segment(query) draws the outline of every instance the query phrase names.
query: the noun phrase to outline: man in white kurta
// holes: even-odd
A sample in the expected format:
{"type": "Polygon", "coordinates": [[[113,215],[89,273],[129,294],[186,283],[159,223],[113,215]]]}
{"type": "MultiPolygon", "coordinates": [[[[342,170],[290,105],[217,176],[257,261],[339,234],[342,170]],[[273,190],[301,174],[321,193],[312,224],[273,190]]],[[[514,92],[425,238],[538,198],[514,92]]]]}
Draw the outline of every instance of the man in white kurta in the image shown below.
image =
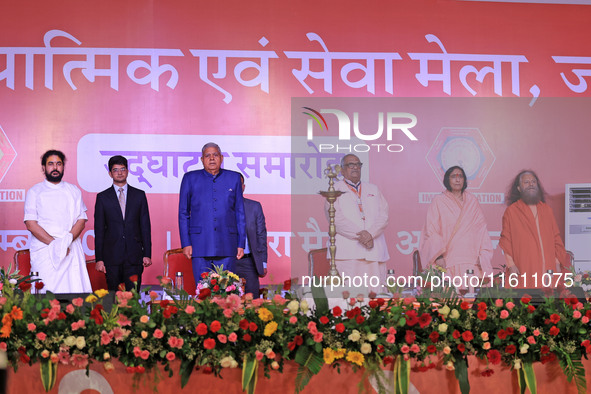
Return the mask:
{"type": "Polygon", "coordinates": [[[74,293],[91,292],[92,290],[86,266],[85,257],[81,241],[79,236],[87,219],[86,207],[82,199],[81,192],[76,186],[61,180],[63,173],[65,157],[60,151],[48,151],[42,158],[42,167],[46,176],[46,180],[33,186],[26,195],[24,220],[28,230],[33,234],[30,246],[31,266],[31,272],[38,272],[41,280],[44,284],[43,291],[50,291],[54,293],[74,293]]]}
{"type": "Polygon", "coordinates": [[[357,156],[350,154],[343,157],[341,171],[344,179],[335,183],[335,189],[344,192],[335,202],[336,250],[335,263],[340,275],[374,278],[374,285],[362,288],[357,286],[360,293],[364,290],[378,292],[383,291],[386,278],[386,262],[389,258],[385,237],[383,233],[388,223],[388,203],[376,185],[361,182],[361,168],[362,164],[357,156]],[[381,285],[375,286],[378,280],[381,285]]]}

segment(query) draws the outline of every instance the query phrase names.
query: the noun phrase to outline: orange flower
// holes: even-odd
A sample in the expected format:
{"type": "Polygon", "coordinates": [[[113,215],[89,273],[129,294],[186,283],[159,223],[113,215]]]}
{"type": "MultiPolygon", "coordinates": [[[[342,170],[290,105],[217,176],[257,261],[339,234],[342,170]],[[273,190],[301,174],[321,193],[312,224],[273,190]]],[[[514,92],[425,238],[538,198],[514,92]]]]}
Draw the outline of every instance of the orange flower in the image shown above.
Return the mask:
{"type": "Polygon", "coordinates": [[[23,319],[23,310],[16,306],[13,306],[10,314],[14,320],[19,320],[23,319]]]}
{"type": "Polygon", "coordinates": [[[4,338],[8,338],[10,336],[12,327],[12,315],[7,313],[3,316],[2,321],[2,328],[0,328],[0,337],[4,338]]]}

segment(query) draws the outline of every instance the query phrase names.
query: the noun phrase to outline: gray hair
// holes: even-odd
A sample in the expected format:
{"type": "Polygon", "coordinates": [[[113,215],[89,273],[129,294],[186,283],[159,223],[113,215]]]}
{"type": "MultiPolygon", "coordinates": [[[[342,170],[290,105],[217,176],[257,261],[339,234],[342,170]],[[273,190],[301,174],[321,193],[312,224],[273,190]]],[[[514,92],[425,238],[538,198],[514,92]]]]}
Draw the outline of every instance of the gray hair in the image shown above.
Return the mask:
{"type": "Polygon", "coordinates": [[[359,160],[358,156],[354,155],[356,154],[347,154],[342,157],[340,163],[341,168],[343,168],[345,163],[344,162],[346,158],[351,156],[357,158],[359,160]]]}
{"type": "Polygon", "coordinates": [[[209,142],[204,145],[201,152],[202,152],[202,156],[203,156],[206,149],[211,148],[215,148],[221,156],[222,154],[220,147],[215,143],[211,142],[209,142]]]}

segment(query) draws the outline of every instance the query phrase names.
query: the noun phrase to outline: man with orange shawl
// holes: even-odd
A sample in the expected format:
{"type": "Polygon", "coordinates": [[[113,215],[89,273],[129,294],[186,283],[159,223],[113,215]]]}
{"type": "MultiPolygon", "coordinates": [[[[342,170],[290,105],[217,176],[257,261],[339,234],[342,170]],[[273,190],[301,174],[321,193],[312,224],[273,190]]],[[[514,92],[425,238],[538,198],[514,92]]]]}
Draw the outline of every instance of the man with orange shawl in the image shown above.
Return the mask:
{"type": "Polygon", "coordinates": [[[462,276],[470,270],[479,277],[483,274],[488,275],[492,272],[491,260],[493,252],[492,243],[489,236],[485,220],[477,198],[472,194],[465,191],[467,187],[467,180],[464,170],[458,166],[453,166],[446,171],[443,183],[447,190],[435,197],[429,207],[425,225],[421,235],[419,252],[424,265],[430,265],[435,264],[446,269],[446,274],[452,276],[462,276]]]}
{"type": "Polygon", "coordinates": [[[533,171],[526,170],[518,174],[512,183],[507,200],[508,206],[503,216],[501,237],[499,245],[504,252],[508,270],[512,273],[526,274],[526,282],[519,285],[535,286],[533,275],[537,273],[538,287],[541,287],[542,275],[550,270],[554,272],[563,272],[570,267],[570,259],[568,259],[552,209],[545,202],[545,194],[537,176],[533,171]]]}

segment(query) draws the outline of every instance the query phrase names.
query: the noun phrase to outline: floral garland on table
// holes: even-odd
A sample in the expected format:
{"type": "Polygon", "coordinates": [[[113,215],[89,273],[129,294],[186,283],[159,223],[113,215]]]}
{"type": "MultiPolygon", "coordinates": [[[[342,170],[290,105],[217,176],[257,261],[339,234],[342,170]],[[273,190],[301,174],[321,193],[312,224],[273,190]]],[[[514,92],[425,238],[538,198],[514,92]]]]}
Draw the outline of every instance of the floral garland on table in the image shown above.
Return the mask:
{"type": "MultiPolygon", "coordinates": [[[[101,304],[107,290],[97,291],[84,299],[78,298],[63,306],[50,294],[41,298],[31,296],[30,278],[23,278],[0,269],[0,284],[2,292],[0,299],[0,350],[5,351],[15,371],[22,364],[40,363],[43,385],[48,391],[54,385],[58,364],[68,364],[87,369],[90,362],[100,362],[106,371],[114,369],[111,359],[118,358],[127,368],[127,372],[138,376],[161,363],[172,376],[171,362],[179,358],[181,383],[186,385],[191,373],[223,374],[224,368],[243,368],[243,389],[252,393],[256,388],[256,372],[260,365],[268,378],[270,370],[282,371],[284,360],[293,360],[300,365],[295,383],[299,392],[325,364],[335,367],[346,362],[378,377],[379,391],[386,391],[382,367],[394,368],[396,392],[407,392],[409,371],[424,371],[441,362],[449,369],[454,369],[463,393],[469,392],[466,356],[474,355],[487,361],[488,368],[481,373],[490,376],[500,363],[517,370],[520,382],[536,392],[532,364],[539,361],[543,363],[558,359],[569,380],[574,378],[580,393],[585,391],[585,377],[581,359],[591,353],[590,330],[591,308],[571,297],[534,306],[526,295],[519,301],[499,299],[473,304],[454,298],[418,302],[415,298],[373,299],[348,299],[349,308],[334,307],[330,309],[317,301],[315,310],[310,310],[306,301],[275,295],[270,301],[234,294],[194,300],[184,293],[173,302],[165,300],[149,305],[142,302],[136,292],[118,291],[112,310],[108,314],[101,304]]],[[[158,296],[154,291],[149,293],[154,302],[158,296]]]]}

